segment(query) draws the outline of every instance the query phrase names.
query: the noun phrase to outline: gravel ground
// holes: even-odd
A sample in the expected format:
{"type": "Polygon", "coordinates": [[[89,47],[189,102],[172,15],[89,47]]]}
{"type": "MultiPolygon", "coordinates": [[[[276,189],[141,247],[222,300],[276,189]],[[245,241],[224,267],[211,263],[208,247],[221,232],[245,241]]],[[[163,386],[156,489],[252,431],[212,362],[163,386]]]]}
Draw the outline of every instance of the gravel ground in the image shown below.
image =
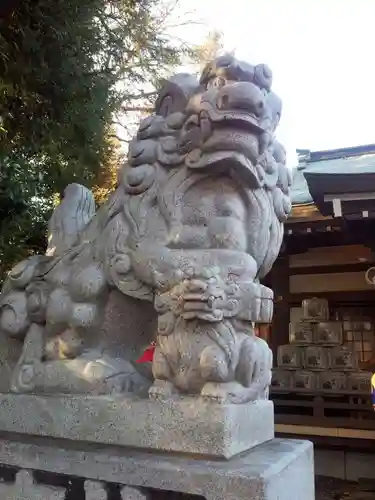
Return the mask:
{"type": "Polygon", "coordinates": [[[375,492],[361,491],[357,483],[350,482],[336,479],[321,477],[316,477],[316,500],[375,500],[375,492]]]}

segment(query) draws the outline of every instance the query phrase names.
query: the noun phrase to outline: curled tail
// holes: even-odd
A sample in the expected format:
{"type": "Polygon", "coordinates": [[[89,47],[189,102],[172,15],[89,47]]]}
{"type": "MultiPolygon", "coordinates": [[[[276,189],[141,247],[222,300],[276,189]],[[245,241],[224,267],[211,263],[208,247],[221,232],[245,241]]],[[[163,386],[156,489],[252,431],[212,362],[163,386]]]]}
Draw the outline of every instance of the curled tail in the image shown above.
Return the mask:
{"type": "Polygon", "coordinates": [[[66,187],[63,198],[61,202],[54,211],[48,225],[48,247],[46,253],[47,256],[56,256],[61,255],[70,249],[76,243],[79,234],[87,225],[95,214],[95,201],[92,192],[84,186],[73,183],[66,187]]]}

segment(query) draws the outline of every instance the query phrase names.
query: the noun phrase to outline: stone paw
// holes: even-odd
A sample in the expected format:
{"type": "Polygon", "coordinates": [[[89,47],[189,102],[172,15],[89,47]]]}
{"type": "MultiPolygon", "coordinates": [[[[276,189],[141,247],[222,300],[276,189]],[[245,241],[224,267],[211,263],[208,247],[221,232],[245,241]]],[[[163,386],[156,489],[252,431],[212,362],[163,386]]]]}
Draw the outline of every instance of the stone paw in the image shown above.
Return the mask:
{"type": "Polygon", "coordinates": [[[162,380],[155,380],[153,384],[150,388],[148,392],[151,399],[158,400],[163,400],[171,398],[174,393],[176,392],[174,387],[172,383],[168,381],[162,380]]]}
{"type": "Polygon", "coordinates": [[[203,387],[201,391],[201,397],[207,400],[221,404],[234,403],[238,402],[242,399],[243,393],[245,389],[242,385],[237,382],[219,383],[207,382],[203,387]]]}

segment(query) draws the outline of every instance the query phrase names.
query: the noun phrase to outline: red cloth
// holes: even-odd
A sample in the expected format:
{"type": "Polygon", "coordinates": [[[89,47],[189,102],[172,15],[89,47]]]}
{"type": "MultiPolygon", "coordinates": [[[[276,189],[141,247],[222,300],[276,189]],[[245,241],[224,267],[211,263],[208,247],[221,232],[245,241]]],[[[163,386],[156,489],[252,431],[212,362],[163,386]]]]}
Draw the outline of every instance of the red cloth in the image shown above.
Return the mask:
{"type": "Polygon", "coordinates": [[[153,360],[155,348],[154,344],[145,350],[141,357],[135,362],[140,363],[152,362],[153,360]]]}

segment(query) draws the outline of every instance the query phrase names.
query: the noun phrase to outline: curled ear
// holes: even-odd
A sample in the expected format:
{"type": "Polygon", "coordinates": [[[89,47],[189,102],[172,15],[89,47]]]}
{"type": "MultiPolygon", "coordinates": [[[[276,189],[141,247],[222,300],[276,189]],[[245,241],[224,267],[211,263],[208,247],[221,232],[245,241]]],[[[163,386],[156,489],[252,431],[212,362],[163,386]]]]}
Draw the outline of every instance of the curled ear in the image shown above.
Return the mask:
{"type": "Polygon", "coordinates": [[[189,100],[199,88],[198,82],[194,75],[184,73],[173,75],[170,79],[164,81],[155,104],[155,113],[164,117],[164,118],[173,113],[180,112],[184,112],[185,109],[189,100]]]}

